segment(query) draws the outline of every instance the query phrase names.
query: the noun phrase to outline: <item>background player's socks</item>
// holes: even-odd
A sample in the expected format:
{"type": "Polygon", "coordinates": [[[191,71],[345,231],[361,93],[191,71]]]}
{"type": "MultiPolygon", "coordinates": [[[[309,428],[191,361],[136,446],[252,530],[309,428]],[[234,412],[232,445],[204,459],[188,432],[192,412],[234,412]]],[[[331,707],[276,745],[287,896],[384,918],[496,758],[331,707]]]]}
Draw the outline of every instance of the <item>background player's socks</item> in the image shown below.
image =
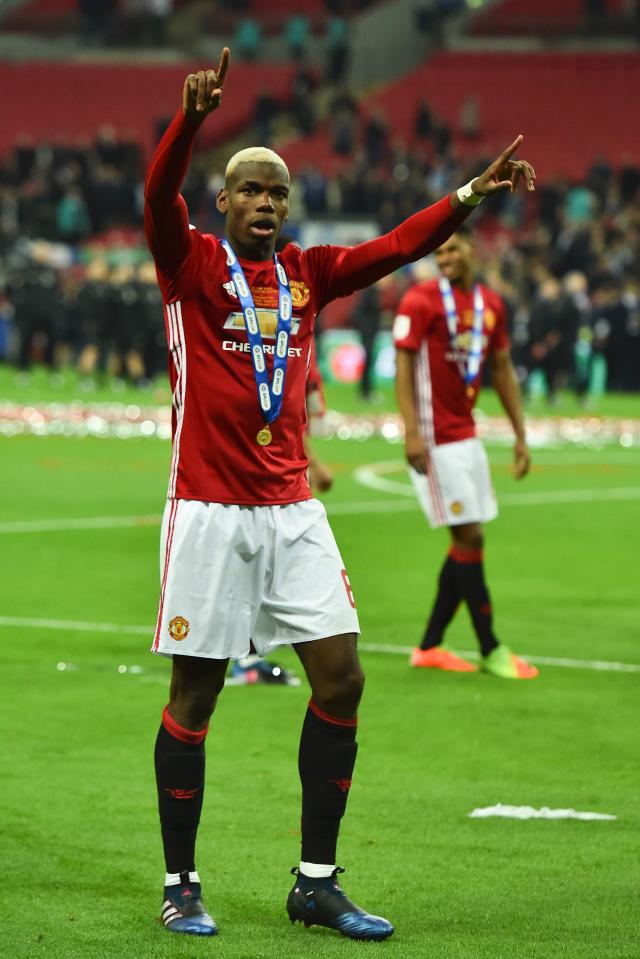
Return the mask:
{"type": "Polygon", "coordinates": [[[345,810],[357,752],[356,734],[357,720],[346,720],[330,716],[322,711],[310,699],[301,734],[298,762],[302,789],[302,849],[301,858],[304,862],[321,864],[335,862],[337,839],[340,822],[345,810]]]}
{"type": "Polygon", "coordinates": [[[453,560],[459,592],[469,608],[473,624],[480,646],[482,656],[486,658],[498,645],[498,641],[493,633],[492,622],[492,611],[489,593],[485,582],[483,566],[483,550],[468,550],[453,546],[450,551],[449,556],[453,560]]]}
{"type": "Polygon", "coordinates": [[[194,731],[188,730],[176,723],[165,709],[155,745],[155,767],[161,828],[167,872],[174,874],[194,871],[195,843],[202,806],[204,786],[205,756],[204,740],[208,730],[194,731]]]}
{"type": "Polygon", "coordinates": [[[449,553],[439,573],[438,586],[438,592],[434,604],[420,648],[424,650],[434,647],[441,643],[444,632],[456,612],[461,598],[456,573],[456,564],[449,553]]]}

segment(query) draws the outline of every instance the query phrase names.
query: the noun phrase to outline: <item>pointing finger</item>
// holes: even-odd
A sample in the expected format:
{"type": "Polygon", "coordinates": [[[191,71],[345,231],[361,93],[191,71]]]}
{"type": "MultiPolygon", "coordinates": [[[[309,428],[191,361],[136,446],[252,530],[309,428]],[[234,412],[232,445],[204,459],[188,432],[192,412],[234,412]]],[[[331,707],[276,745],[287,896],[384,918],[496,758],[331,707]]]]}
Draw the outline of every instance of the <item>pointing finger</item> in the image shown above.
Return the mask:
{"type": "Polygon", "coordinates": [[[516,138],[511,145],[506,148],[500,156],[498,162],[503,163],[511,157],[515,151],[516,151],[523,141],[523,137],[520,133],[516,138]]]}
{"type": "Polygon", "coordinates": [[[217,76],[217,85],[220,89],[223,87],[230,60],[230,51],[228,47],[224,47],[221,56],[218,68],[216,72],[217,76]]]}

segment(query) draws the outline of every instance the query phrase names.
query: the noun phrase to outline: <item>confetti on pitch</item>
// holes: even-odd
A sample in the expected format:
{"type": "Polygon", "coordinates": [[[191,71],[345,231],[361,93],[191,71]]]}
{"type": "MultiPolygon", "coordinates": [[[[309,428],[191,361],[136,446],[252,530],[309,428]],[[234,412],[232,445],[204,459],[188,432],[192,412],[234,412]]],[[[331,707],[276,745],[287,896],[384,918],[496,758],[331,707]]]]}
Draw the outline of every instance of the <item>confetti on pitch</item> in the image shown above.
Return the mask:
{"type": "Polygon", "coordinates": [[[520,806],[504,805],[499,803],[493,806],[475,809],[468,814],[468,818],[486,818],[495,817],[519,819],[547,819],[551,820],[566,819],[589,820],[616,820],[617,816],[593,812],[584,812],[569,808],[552,809],[548,807],[535,808],[531,806],[520,806]]]}

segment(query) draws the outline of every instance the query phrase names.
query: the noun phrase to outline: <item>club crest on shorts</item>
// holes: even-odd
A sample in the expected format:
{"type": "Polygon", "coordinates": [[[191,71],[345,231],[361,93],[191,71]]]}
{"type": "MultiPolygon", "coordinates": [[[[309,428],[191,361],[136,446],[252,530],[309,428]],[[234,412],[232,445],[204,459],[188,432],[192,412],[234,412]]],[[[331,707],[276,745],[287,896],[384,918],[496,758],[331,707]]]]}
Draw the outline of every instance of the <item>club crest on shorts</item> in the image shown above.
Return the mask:
{"type": "Polygon", "coordinates": [[[461,501],[456,500],[451,503],[450,507],[450,511],[456,516],[461,515],[464,511],[464,507],[461,501]]]}
{"type": "Polygon", "coordinates": [[[168,627],[169,633],[172,639],[177,642],[183,641],[189,633],[190,625],[188,620],[181,616],[176,616],[170,620],[168,627]]]}

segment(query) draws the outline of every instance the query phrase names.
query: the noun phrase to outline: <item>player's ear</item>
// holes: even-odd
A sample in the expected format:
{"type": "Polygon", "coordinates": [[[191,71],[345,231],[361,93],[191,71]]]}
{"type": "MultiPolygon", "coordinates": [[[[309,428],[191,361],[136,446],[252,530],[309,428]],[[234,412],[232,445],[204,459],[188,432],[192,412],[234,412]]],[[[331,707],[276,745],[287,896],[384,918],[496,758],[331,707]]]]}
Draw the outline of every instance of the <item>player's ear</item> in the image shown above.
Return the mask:
{"type": "Polygon", "coordinates": [[[221,188],[218,192],[216,198],[216,207],[218,211],[224,214],[228,211],[228,194],[225,188],[221,188]]]}

